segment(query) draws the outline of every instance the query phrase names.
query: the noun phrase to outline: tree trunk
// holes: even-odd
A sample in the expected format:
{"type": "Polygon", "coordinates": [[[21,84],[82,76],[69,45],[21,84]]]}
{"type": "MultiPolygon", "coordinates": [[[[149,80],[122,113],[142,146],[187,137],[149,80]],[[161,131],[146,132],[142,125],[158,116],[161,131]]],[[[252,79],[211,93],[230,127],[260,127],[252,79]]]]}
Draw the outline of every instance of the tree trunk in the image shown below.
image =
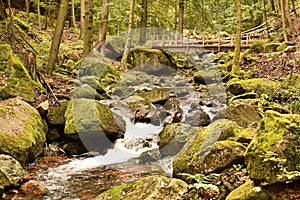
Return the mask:
{"type": "Polygon", "coordinates": [[[25,0],[26,14],[26,20],[30,19],[29,18],[29,4],[30,4],[29,0],[25,0]]]}
{"type": "Polygon", "coordinates": [[[99,40],[101,47],[101,53],[104,54],[105,46],[106,37],[107,33],[108,16],[109,14],[109,0],[102,0],[102,10],[100,26],[100,30],[98,42],[99,40]]]}
{"type": "Polygon", "coordinates": [[[291,18],[289,4],[289,0],[285,0],[285,6],[287,21],[288,19],[289,29],[290,35],[291,35],[294,40],[295,38],[295,34],[296,32],[291,18]]]}
{"type": "Polygon", "coordinates": [[[267,34],[267,37],[270,38],[269,31],[268,19],[267,15],[266,4],[265,0],[260,0],[262,1],[263,13],[263,21],[265,22],[265,26],[267,34]]]}
{"type": "Polygon", "coordinates": [[[147,0],[142,0],[142,8],[143,10],[141,20],[140,35],[139,40],[139,44],[142,45],[146,42],[146,34],[147,18],[147,0]]]}
{"type": "Polygon", "coordinates": [[[0,20],[3,20],[7,18],[5,9],[5,5],[3,4],[2,0],[0,0],[0,20]]]}
{"type": "Polygon", "coordinates": [[[41,19],[40,6],[40,0],[38,0],[37,3],[37,8],[38,22],[38,26],[40,30],[41,28],[41,19]]]}
{"type": "Polygon", "coordinates": [[[58,14],[56,27],[55,30],[52,41],[52,43],[50,51],[49,60],[47,68],[47,71],[51,76],[54,69],[56,60],[58,53],[62,35],[64,27],[66,15],[67,15],[68,7],[68,0],[61,0],[61,2],[58,14]]]}
{"type": "Polygon", "coordinates": [[[278,17],[279,13],[281,13],[280,5],[279,4],[279,0],[275,0],[276,14],[278,17]]]}
{"type": "Polygon", "coordinates": [[[128,52],[129,54],[130,48],[132,37],[132,30],[134,19],[134,8],[135,0],[130,0],[130,12],[129,17],[128,32],[125,45],[124,52],[122,59],[122,64],[126,69],[127,56],[128,52]]]}
{"type": "Polygon", "coordinates": [[[184,0],[179,0],[179,6],[178,21],[178,32],[180,36],[179,38],[182,39],[183,33],[183,28],[184,12],[184,0]]]}
{"type": "Polygon", "coordinates": [[[287,32],[286,25],[286,20],[285,7],[284,0],[280,0],[281,14],[282,21],[283,31],[284,41],[287,42],[288,42],[287,32]]]}
{"type": "Polygon", "coordinates": [[[242,18],[241,5],[240,0],[236,0],[236,6],[237,18],[236,31],[235,42],[235,46],[233,62],[232,70],[232,74],[235,74],[240,71],[239,64],[240,57],[241,39],[241,28],[242,18]]]}
{"type": "Polygon", "coordinates": [[[92,31],[93,25],[93,0],[85,0],[85,7],[84,24],[84,29],[83,46],[83,55],[85,56],[89,54],[92,50],[93,44],[93,35],[92,31]]]}
{"type": "Polygon", "coordinates": [[[11,6],[11,1],[10,0],[6,1],[8,2],[9,15],[10,21],[10,25],[9,25],[12,35],[14,35],[14,31],[13,16],[11,6]]]}
{"type": "MultiPolygon", "coordinates": [[[[295,17],[298,18],[299,17],[297,11],[294,0],[290,1],[292,2],[292,7],[295,17]]],[[[299,6],[300,6],[300,5],[299,4],[299,6]]]]}
{"type": "Polygon", "coordinates": [[[85,7],[85,0],[80,0],[80,37],[78,37],[82,40],[83,40],[84,34],[84,23],[85,7]]]}
{"type": "Polygon", "coordinates": [[[71,21],[70,19],[71,23],[71,26],[69,27],[72,27],[76,29],[76,25],[75,12],[75,7],[74,3],[75,5],[75,0],[72,0],[71,5],[71,21]]]}

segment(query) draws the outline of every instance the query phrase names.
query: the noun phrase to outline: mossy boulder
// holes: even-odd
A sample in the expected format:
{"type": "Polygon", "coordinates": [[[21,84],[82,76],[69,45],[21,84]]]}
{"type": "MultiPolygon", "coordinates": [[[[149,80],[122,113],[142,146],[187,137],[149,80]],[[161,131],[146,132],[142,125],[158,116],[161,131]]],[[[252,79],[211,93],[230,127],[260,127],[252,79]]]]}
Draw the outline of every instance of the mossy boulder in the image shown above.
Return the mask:
{"type": "Polygon", "coordinates": [[[73,92],[73,97],[76,98],[80,98],[93,99],[100,100],[101,98],[100,94],[93,88],[89,85],[88,84],[84,84],[80,86],[75,88],[73,92]]]}
{"type": "Polygon", "coordinates": [[[180,123],[173,123],[165,126],[163,130],[159,134],[159,143],[160,152],[163,157],[165,156],[174,155],[178,153],[190,138],[192,138],[196,133],[197,132],[197,128],[191,126],[186,124],[180,123]]]}
{"type": "Polygon", "coordinates": [[[177,154],[173,162],[173,173],[175,176],[179,173],[191,173],[189,174],[217,172],[229,166],[235,162],[239,162],[243,160],[243,155],[246,148],[240,143],[234,141],[236,136],[240,133],[241,129],[236,123],[226,119],[220,119],[215,121],[207,127],[202,131],[198,131],[194,138],[190,141],[184,146],[182,151],[177,154]]]}
{"type": "Polygon", "coordinates": [[[273,81],[263,78],[251,78],[253,79],[241,80],[234,80],[234,79],[229,82],[228,83],[228,90],[231,94],[236,95],[240,95],[247,92],[254,92],[260,96],[260,95],[264,94],[271,95],[272,97],[273,94],[278,92],[279,89],[280,91],[280,83],[275,81],[273,81]]]}
{"type": "Polygon", "coordinates": [[[143,199],[147,200],[154,199],[182,199],[184,194],[188,189],[188,184],[181,180],[175,178],[171,179],[166,177],[157,175],[140,178],[136,180],[113,188],[103,193],[97,197],[92,200],[112,199],[117,200],[123,199],[121,200],[143,199]]]}
{"type": "Polygon", "coordinates": [[[225,117],[230,120],[234,121],[239,125],[245,128],[251,125],[256,123],[256,124],[260,122],[261,118],[258,113],[254,107],[254,106],[246,104],[240,104],[236,105],[231,105],[226,108],[226,112],[225,117]]]}
{"type": "Polygon", "coordinates": [[[6,155],[0,154],[0,194],[2,197],[2,194],[4,187],[13,186],[19,186],[20,183],[22,178],[26,173],[19,162],[12,157],[8,155],[6,155]],[[2,189],[2,193],[1,191],[2,189]]]}
{"type": "Polygon", "coordinates": [[[299,155],[300,147],[300,115],[285,114],[281,114],[275,111],[269,110],[265,114],[260,126],[260,128],[254,138],[250,143],[245,154],[245,157],[247,165],[247,169],[250,177],[256,182],[264,184],[271,184],[279,182],[288,182],[296,180],[300,178],[300,153],[299,155]]]}
{"type": "Polygon", "coordinates": [[[69,102],[65,113],[65,117],[66,121],[65,123],[64,134],[69,138],[83,141],[87,148],[91,148],[90,150],[96,150],[92,148],[99,147],[110,144],[118,138],[122,137],[124,133],[120,127],[123,122],[119,122],[116,120],[123,120],[120,118],[116,118],[113,113],[110,109],[108,105],[105,105],[95,100],[79,98],[80,99],[74,99],[69,102]]]}
{"type": "Polygon", "coordinates": [[[231,192],[226,198],[226,200],[272,200],[275,198],[273,198],[259,186],[254,186],[254,185],[253,181],[248,181],[236,189],[231,192]]]}
{"type": "MultiPolygon", "coordinates": [[[[141,67],[149,72],[153,72],[155,73],[158,68],[155,67],[166,66],[167,66],[171,67],[175,69],[176,67],[173,60],[170,55],[169,55],[163,51],[158,49],[146,49],[141,48],[130,51],[123,59],[126,59],[127,63],[129,66],[129,68],[141,67]],[[147,66],[147,68],[142,67],[147,66]]],[[[170,70],[167,68],[165,68],[166,71],[170,70]]]]}
{"type": "Polygon", "coordinates": [[[1,79],[0,84],[0,100],[2,100],[19,96],[27,102],[31,103],[35,101],[34,97],[35,95],[35,88],[36,84],[32,80],[26,68],[23,64],[12,52],[11,48],[8,44],[0,45],[0,75],[1,79]]]}
{"type": "Polygon", "coordinates": [[[64,125],[65,122],[64,115],[67,107],[68,101],[64,100],[59,102],[59,105],[51,106],[49,108],[49,112],[48,110],[47,116],[48,124],[53,125],[64,125]]]}
{"type": "Polygon", "coordinates": [[[10,155],[20,162],[23,165],[30,161],[33,161],[38,156],[42,153],[44,144],[46,140],[46,136],[47,128],[40,116],[37,110],[32,107],[27,103],[17,98],[2,101],[0,104],[0,141],[1,139],[0,148],[0,153],[2,153],[10,155]]]}
{"type": "Polygon", "coordinates": [[[167,101],[170,97],[169,92],[170,94],[170,89],[166,88],[154,88],[148,91],[137,91],[137,95],[142,97],[152,103],[156,103],[163,102],[167,101]]]}

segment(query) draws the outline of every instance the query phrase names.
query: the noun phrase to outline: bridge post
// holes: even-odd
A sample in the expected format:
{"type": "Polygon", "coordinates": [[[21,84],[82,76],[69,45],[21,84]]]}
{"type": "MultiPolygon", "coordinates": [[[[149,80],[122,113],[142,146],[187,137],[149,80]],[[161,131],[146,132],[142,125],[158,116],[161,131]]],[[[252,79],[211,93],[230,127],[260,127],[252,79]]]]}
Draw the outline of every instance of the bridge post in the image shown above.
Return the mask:
{"type": "Polygon", "coordinates": [[[218,52],[220,52],[221,48],[221,37],[219,33],[218,34],[218,52]]]}

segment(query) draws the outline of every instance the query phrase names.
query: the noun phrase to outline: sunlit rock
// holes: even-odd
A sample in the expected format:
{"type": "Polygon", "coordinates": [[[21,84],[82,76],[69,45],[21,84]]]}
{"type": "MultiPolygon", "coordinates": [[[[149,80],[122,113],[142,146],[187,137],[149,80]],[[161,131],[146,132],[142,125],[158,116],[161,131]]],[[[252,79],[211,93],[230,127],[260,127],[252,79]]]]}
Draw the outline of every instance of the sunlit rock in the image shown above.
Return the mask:
{"type": "Polygon", "coordinates": [[[46,140],[46,136],[47,128],[44,122],[41,118],[37,110],[32,107],[27,103],[17,98],[13,98],[15,99],[10,99],[0,102],[0,141],[1,139],[0,148],[0,153],[4,153],[10,155],[19,161],[23,165],[29,161],[33,161],[36,157],[42,153],[44,144],[46,140]]]}
{"type": "Polygon", "coordinates": [[[20,163],[12,157],[8,155],[6,155],[0,154],[0,195],[2,194],[1,189],[2,189],[3,191],[4,187],[11,186],[19,186],[22,176],[26,175],[25,174],[25,170],[22,167],[20,163]]]}
{"type": "Polygon", "coordinates": [[[179,199],[183,198],[183,194],[188,191],[188,184],[182,180],[176,179],[172,179],[162,176],[155,175],[141,178],[136,180],[113,188],[103,193],[97,197],[92,200],[113,199],[121,199],[125,200],[140,199],[170,199],[171,196],[173,200],[174,199],[179,199]]]}
{"type": "Polygon", "coordinates": [[[271,110],[266,112],[260,126],[260,128],[254,138],[249,145],[245,154],[246,164],[247,162],[247,169],[251,179],[262,184],[270,184],[280,182],[289,182],[300,179],[300,153],[299,155],[300,147],[300,115],[282,114],[271,110]]]}
{"type": "Polygon", "coordinates": [[[179,173],[191,173],[189,174],[203,173],[204,174],[212,172],[217,172],[229,167],[234,163],[243,162],[243,155],[246,148],[241,143],[235,142],[236,138],[240,133],[241,129],[237,124],[229,120],[222,119],[215,121],[203,130],[199,130],[193,139],[184,146],[182,151],[177,154],[173,162],[173,173],[175,176],[179,173]]]}

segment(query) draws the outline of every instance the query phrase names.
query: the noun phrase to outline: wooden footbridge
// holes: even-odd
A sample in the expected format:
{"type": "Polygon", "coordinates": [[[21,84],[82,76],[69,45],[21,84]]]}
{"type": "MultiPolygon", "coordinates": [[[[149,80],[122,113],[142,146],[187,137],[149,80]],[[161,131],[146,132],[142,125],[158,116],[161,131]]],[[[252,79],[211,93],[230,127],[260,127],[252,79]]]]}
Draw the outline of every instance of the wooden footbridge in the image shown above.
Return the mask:
{"type": "MultiPolygon", "coordinates": [[[[234,51],[235,45],[235,36],[229,36],[223,37],[219,34],[220,35],[207,36],[209,35],[202,35],[201,39],[191,39],[187,37],[180,39],[177,37],[172,38],[171,36],[161,35],[151,35],[151,47],[154,48],[166,50],[176,52],[200,52],[204,51],[215,52],[223,52],[234,51]]],[[[263,35],[253,35],[247,34],[242,36],[241,45],[241,51],[247,49],[252,43],[257,42],[261,42],[266,41],[263,39],[263,35]]]]}

